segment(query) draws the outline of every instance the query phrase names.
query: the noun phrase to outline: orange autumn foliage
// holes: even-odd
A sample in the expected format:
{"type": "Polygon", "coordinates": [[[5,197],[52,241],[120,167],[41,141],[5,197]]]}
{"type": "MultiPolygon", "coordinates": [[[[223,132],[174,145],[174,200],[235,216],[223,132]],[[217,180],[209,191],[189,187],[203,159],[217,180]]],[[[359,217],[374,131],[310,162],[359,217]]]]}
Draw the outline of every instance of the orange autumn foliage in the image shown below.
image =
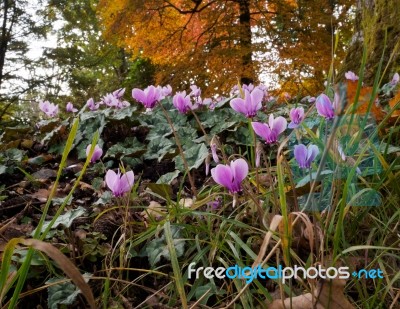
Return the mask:
{"type": "Polygon", "coordinates": [[[371,100],[373,101],[370,108],[369,112],[378,122],[384,118],[385,114],[382,108],[378,103],[378,98],[376,93],[373,99],[372,97],[373,89],[372,87],[362,87],[360,90],[359,96],[357,101],[355,101],[356,95],[357,95],[358,81],[347,80],[346,85],[346,102],[345,111],[342,110],[338,113],[341,114],[347,113],[348,114],[366,115],[370,104],[371,100]]]}
{"type": "MultiPolygon", "coordinates": [[[[389,105],[391,109],[394,109],[396,106],[400,101],[400,91],[398,91],[394,97],[389,101],[389,105]]],[[[396,118],[400,117],[400,107],[396,107],[398,108],[396,110],[392,112],[391,117],[396,118]]]]}
{"type": "MultiPolygon", "coordinates": [[[[100,0],[98,6],[98,14],[104,28],[103,33],[104,37],[131,52],[134,57],[139,55],[150,59],[157,67],[156,83],[161,84],[169,83],[177,87],[181,84],[195,83],[204,88],[208,87],[210,93],[229,91],[239,77],[248,76],[256,82],[259,75],[266,71],[273,72],[276,80],[279,84],[291,85],[290,93],[309,93],[323,88],[323,71],[328,71],[332,60],[332,31],[341,25],[341,33],[346,33],[350,22],[346,14],[354,0],[338,0],[334,6],[327,0],[273,0],[267,1],[245,0],[100,0]],[[332,17],[334,9],[341,6],[340,14],[332,17]],[[318,82],[312,84],[308,80],[314,76],[318,82]]],[[[336,54],[340,58],[343,53],[343,45],[340,41],[336,54]]]]}

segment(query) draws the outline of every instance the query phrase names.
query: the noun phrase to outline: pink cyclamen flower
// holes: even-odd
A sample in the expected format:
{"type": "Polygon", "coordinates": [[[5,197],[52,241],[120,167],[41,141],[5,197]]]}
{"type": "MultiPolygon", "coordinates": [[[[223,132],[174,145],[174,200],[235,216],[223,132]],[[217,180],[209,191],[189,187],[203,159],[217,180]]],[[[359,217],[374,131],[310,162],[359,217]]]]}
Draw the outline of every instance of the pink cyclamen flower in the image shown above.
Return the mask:
{"type": "Polygon", "coordinates": [[[125,88],[120,88],[116,90],[112,93],[112,94],[115,98],[120,99],[122,98],[125,92],[125,88]]]}
{"type": "Polygon", "coordinates": [[[191,92],[189,95],[192,96],[197,97],[201,95],[201,89],[195,85],[191,85],[190,87],[192,91],[191,92]]]}
{"type": "Polygon", "coordinates": [[[289,115],[291,120],[291,122],[288,126],[288,128],[292,129],[297,128],[304,119],[304,109],[301,107],[297,107],[299,108],[292,108],[289,115]]]}
{"type": "Polygon", "coordinates": [[[126,192],[130,192],[130,191],[134,184],[134,175],[133,171],[130,171],[122,175],[121,174],[119,170],[118,169],[118,174],[111,170],[108,170],[105,177],[105,180],[108,187],[112,192],[115,197],[119,197],[123,196],[126,192]]]}
{"type": "Polygon", "coordinates": [[[319,148],[315,145],[310,145],[307,147],[302,144],[298,144],[300,145],[295,145],[294,150],[294,154],[295,158],[298,163],[300,168],[310,168],[313,161],[319,153],[319,148]]]}
{"type": "MultiPolygon", "coordinates": [[[[90,162],[93,163],[101,158],[102,154],[103,154],[103,150],[97,145],[96,145],[92,156],[90,162]]],[[[91,145],[88,145],[86,149],[86,154],[88,157],[91,147],[91,145]]]]}
{"type": "Polygon", "coordinates": [[[170,85],[166,85],[168,86],[161,87],[161,92],[162,96],[167,97],[165,96],[169,96],[172,92],[172,87],[170,85]]]}
{"type": "Polygon", "coordinates": [[[68,112],[72,112],[74,113],[78,111],[78,109],[74,108],[73,104],[70,102],[68,102],[66,106],[66,111],[68,112]]]}
{"type": "Polygon", "coordinates": [[[152,110],[155,106],[158,101],[162,100],[163,96],[162,92],[161,87],[155,87],[152,85],[150,86],[149,86],[143,90],[136,88],[135,87],[132,91],[132,97],[137,101],[141,103],[145,106],[147,110],[152,110]]]}
{"type": "Polygon", "coordinates": [[[246,177],[248,173],[248,166],[247,162],[243,159],[238,159],[233,161],[228,165],[219,164],[215,168],[211,169],[211,175],[215,182],[223,186],[228,189],[231,194],[241,191],[241,183],[246,177]]]}
{"type": "Polygon", "coordinates": [[[395,73],[390,83],[391,86],[395,86],[399,83],[400,79],[400,77],[398,73],[395,73]]]}
{"type": "Polygon", "coordinates": [[[192,104],[191,100],[190,95],[186,95],[186,91],[182,91],[184,92],[178,92],[174,95],[173,100],[173,105],[177,108],[180,113],[184,114],[190,110],[192,110],[196,108],[197,106],[192,104]]]}
{"type": "Polygon", "coordinates": [[[358,80],[360,78],[354,73],[355,72],[349,71],[345,73],[345,78],[354,82],[358,80]]]}
{"type": "Polygon", "coordinates": [[[262,102],[264,96],[264,92],[257,88],[255,88],[251,93],[247,90],[244,90],[245,94],[245,99],[239,98],[235,98],[231,100],[230,105],[234,110],[245,115],[248,118],[252,118],[256,115],[258,110],[260,110],[262,106],[261,102],[262,102]]]}
{"type": "Polygon", "coordinates": [[[267,144],[271,144],[277,142],[279,135],[280,134],[286,130],[287,126],[287,122],[285,118],[281,116],[274,118],[273,114],[269,115],[269,120],[268,124],[266,124],[258,122],[252,122],[252,125],[253,129],[257,135],[263,138],[267,144]]]}
{"type": "Polygon", "coordinates": [[[58,105],[53,104],[48,101],[41,101],[40,100],[39,105],[40,110],[44,112],[47,116],[51,117],[55,117],[58,113],[58,105]]]}
{"type": "Polygon", "coordinates": [[[334,111],[333,104],[329,98],[329,97],[324,94],[322,94],[316,98],[316,106],[318,114],[324,117],[329,120],[334,118],[335,114],[334,111]]]}
{"type": "Polygon", "coordinates": [[[100,104],[96,104],[93,99],[94,98],[89,98],[91,99],[87,100],[86,104],[88,108],[92,111],[96,110],[98,109],[100,104]]]}

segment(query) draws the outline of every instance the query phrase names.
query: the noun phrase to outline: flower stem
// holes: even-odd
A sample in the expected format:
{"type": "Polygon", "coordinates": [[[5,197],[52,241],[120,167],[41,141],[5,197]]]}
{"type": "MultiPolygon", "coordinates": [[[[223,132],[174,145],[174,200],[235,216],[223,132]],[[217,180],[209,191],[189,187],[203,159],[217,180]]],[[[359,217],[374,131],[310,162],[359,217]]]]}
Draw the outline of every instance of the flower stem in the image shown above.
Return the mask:
{"type": "Polygon", "coordinates": [[[162,104],[159,104],[161,107],[171,128],[181,157],[186,171],[187,171],[188,176],[191,187],[192,192],[195,197],[197,197],[197,192],[193,178],[190,172],[188,164],[184,155],[183,149],[178,136],[171,119],[168,114],[168,113],[162,104]]]}
{"type": "Polygon", "coordinates": [[[202,132],[205,137],[207,143],[208,145],[209,140],[208,136],[200,120],[194,110],[191,110],[192,113],[196,120],[196,121],[200,128],[202,132]]]}
{"type": "Polygon", "coordinates": [[[256,144],[256,137],[254,131],[252,127],[251,122],[252,119],[249,118],[248,121],[249,131],[251,132],[252,138],[254,142],[254,149],[252,145],[250,148],[250,156],[251,166],[254,167],[255,167],[255,158],[256,144]]]}

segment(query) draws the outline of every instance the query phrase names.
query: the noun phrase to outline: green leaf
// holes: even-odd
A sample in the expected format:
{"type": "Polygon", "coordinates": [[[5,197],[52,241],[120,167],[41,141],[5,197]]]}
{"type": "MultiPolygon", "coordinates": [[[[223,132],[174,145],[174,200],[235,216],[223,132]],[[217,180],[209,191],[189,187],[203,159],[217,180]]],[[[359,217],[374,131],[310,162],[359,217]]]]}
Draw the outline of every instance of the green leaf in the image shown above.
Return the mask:
{"type": "MultiPolygon", "coordinates": [[[[184,155],[187,162],[190,170],[194,168],[199,168],[202,164],[209,154],[209,152],[207,146],[203,143],[201,144],[196,144],[189,149],[185,151],[184,150],[184,155]]],[[[185,170],[183,162],[181,156],[177,156],[175,159],[176,170],[177,169],[184,172],[185,170]]]]}
{"type": "Polygon", "coordinates": [[[119,158],[121,158],[125,156],[139,156],[145,153],[146,151],[146,146],[140,142],[138,141],[136,137],[127,137],[124,142],[120,143],[118,143],[110,147],[104,157],[119,158]]]}
{"type": "Polygon", "coordinates": [[[113,196],[111,192],[112,191],[105,191],[101,196],[95,203],[94,201],[94,205],[103,205],[111,203],[111,201],[113,196]]]}
{"type": "Polygon", "coordinates": [[[180,172],[179,170],[175,170],[175,171],[167,173],[163,175],[158,179],[156,183],[159,184],[171,184],[172,181],[177,178],[180,172]]]}
{"type": "Polygon", "coordinates": [[[160,162],[166,154],[170,153],[174,153],[175,151],[173,148],[174,144],[171,140],[164,137],[163,137],[156,139],[152,139],[148,145],[147,146],[147,150],[145,154],[144,153],[144,158],[149,160],[154,159],[158,159],[158,162],[160,162]]]}
{"type": "MultiPolygon", "coordinates": [[[[307,175],[307,176],[303,178],[297,183],[296,188],[298,188],[303,186],[310,182],[310,175],[307,175]]],[[[321,176],[332,174],[333,174],[333,171],[331,170],[325,170],[320,173],[320,176],[318,180],[322,180],[320,179],[325,178],[321,176]]],[[[316,178],[317,172],[313,172],[311,175],[313,181],[316,178]]]]}
{"type": "MultiPolygon", "coordinates": [[[[59,225],[63,225],[63,226],[68,228],[72,225],[73,220],[85,214],[86,210],[82,207],[81,206],[76,209],[71,210],[62,215],[59,216],[55,221],[52,227],[52,229],[56,229],[59,225]]],[[[47,228],[51,221],[45,221],[42,226],[41,231],[42,233],[47,228]]],[[[36,228],[32,233],[33,236],[36,232],[36,228]]]]}
{"type": "Polygon", "coordinates": [[[117,109],[113,111],[115,112],[108,117],[111,119],[118,120],[122,120],[126,118],[131,118],[133,113],[137,110],[137,106],[133,105],[131,105],[131,106],[120,109],[117,109]]]}
{"type": "Polygon", "coordinates": [[[8,160],[16,162],[21,162],[24,156],[25,152],[19,149],[13,148],[5,151],[5,154],[8,158],[8,160]]]}
{"type": "MultiPolygon", "coordinates": [[[[79,293],[81,293],[79,289],[75,285],[70,282],[63,282],[66,278],[50,278],[45,284],[53,284],[59,282],[61,284],[51,285],[48,289],[48,307],[51,309],[57,309],[60,307],[57,305],[73,305],[79,293]]],[[[86,274],[82,275],[87,283],[92,275],[86,273],[86,274]]]]}
{"type": "Polygon", "coordinates": [[[173,193],[172,187],[171,186],[167,184],[149,183],[147,186],[150,190],[159,195],[167,199],[171,197],[173,193]]]}
{"type": "MultiPolygon", "coordinates": [[[[145,252],[148,257],[150,263],[153,267],[160,261],[161,257],[163,257],[170,261],[170,254],[166,239],[164,233],[162,236],[151,241],[148,244],[145,248],[145,252]]],[[[176,226],[171,226],[171,231],[173,242],[175,248],[176,256],[179,257],[184,254],[184,250],[185,240],[181,239],[180,228],[176,226]]]]}

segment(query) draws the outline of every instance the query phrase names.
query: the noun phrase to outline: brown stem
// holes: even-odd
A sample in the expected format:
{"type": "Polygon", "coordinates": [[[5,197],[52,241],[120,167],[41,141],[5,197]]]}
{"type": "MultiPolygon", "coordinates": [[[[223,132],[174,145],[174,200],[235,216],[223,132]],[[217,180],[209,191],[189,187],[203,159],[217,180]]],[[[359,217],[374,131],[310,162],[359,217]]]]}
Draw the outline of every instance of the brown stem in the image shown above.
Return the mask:
{"type": "Polygon", "coordinates": [[[162,104],[159,104],[161,107],[171,128],[181,157],[182,158],[185,169],[187,171],[189,180],[191,187],[192,192],[195,197],[197,197],[197,192],[194,181],[191,174],[185,157],[183,151],[180,141],[170,117],[162,104]]]}
{"type": "Polygon", "coordinates": [[[195,110],[191,110],[191,111],[197,122],[200,128],[206,139],[207,144],[209,141],[209,140],[208,136],[206,132],[197,115],[194,111],[195,110]]]}

